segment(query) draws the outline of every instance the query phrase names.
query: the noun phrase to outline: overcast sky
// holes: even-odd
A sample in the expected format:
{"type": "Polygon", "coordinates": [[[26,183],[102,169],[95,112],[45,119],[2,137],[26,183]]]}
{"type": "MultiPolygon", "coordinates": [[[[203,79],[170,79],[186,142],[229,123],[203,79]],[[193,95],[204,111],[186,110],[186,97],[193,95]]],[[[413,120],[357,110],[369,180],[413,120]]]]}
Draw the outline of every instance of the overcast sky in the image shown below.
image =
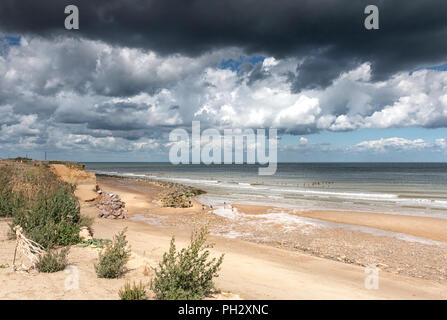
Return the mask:
{"type": "Polygon", "coordinates": [[[40,160],[46,151],[51,159],[71,159],[81,161],[167,161],[168,133],[175,128],[190,128],[192,120],[200,120],[203,128],[277,128],[281,138],[279,161],[446,161],[447,152],[447,2],[442,0],[353,1],[349,0],[205,0],[161,1],[133,0],[71,1],[1,0],[0,6],[0,157],[29,155],[40,160]],[[80,30],[64,30],[64,7],[69,4],[77,5],[80,12],[80,30]],[[369,4],[376,4],[380,11],[380,30],[364,29],[364,8],[369,4]]]}

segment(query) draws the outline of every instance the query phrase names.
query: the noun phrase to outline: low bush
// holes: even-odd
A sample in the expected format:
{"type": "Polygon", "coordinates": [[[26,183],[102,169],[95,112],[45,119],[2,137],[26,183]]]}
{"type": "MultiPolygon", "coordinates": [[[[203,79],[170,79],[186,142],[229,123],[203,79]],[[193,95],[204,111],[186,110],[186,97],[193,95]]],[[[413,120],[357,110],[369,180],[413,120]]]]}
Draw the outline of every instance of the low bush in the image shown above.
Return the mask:
{"type": "Polygon", "coordinates": [[[21,196],[19,193],[19,195],[15,195],[11,192],[9,190],[5,190],[2,192],[0,192],[0,217],[10,217],[14,216],[15,213],[23,208],[24,208],[25,204],[26,204],[24,200],[21,196]]]}
{"type": "Polygon", "coordinates": [[[15,161],[6,161],[0,162],[0,217],[13,217],[11,229],[17,225],[21,225],[28,237],[37,242],[46,248],[51,248],[57,245],[64,246],[74,244],[80,241],[79,237],[80,223],[80,211],[78,202],[74,194],[74,186],[62,181],[52,172],[50,168],[42,165],[38,162],[29,163],[22,158],[15,161]]]}
{"type": "Polygon", "coordinates": [[[51,273],[60,271],[64,270],[67,264],[68,264],[67,259],[68,254],[69,250],[68,248],[64,248],[58,252],[54,251],[49,251],[43,255],[40,256],[38,262],[36,263],[36,267],[39,272],[47,273],[51,273]]]}
{"type": "Polygon", "coordinates": [[[170,300],[197,300],[202,299],[213,291],[214,287],[213,278],[218,276],[218,272],[223,261],[224,255],[221,255],[218,259],[214,258],[209,261],[210,252],[208,249],[213,247],[213,244],[207,243],[208,229],[204,227],[192,233],[190,245],[179,252],[176,251],[175,241],[174,237],[172,238],[169,251],[164,254],[163,258],[155,272],[155,277],[151,283],[151,288],[157,299],[170,300]]]}
{"type": "Polygon", "coordinates": [[[65,189],[63,189],[54,195],[42,196],[40,200],[30,206],[30,208],[21,210],[15,213],[11,226],[20,225],[31,239],[46,248],[51,248],[56,245],[66,246],[80,242],[79,234],[80,226],[79,228],[80,211],[78,203],[73,194],[65,189]]]}
{"type": "Polygon", "coordinates": [[[132,286],[129,282],[126,283],[122,289],[120,289],[119,294],[121,300],[147,300],[147,295],[146,288],[142,283],[141,281],[137,284],[134,282],[132,286]]]}
{"type": "Polygon", "coordinates": [[[21,194],[15,194],[12,192],[12,188],[10,184],[11,179],[13,174],[11,167],[6,165],[0,166],[0,217],[9,217],[13,216],[14,212],[25,205],[24,204],[21,194]]]}
{"type": "Polygon", "coordinates": [[[113,238],[112,243],[106,245],[103,251],[99,253],[99,262],[95,266],[95,270],[99,278],[118,278],[124,273],[125,269],[125,265],[128,261],[130,257],[130,248],[126,239],[126,234],[125,236],[126,229],[125,229],[113,238]]]}

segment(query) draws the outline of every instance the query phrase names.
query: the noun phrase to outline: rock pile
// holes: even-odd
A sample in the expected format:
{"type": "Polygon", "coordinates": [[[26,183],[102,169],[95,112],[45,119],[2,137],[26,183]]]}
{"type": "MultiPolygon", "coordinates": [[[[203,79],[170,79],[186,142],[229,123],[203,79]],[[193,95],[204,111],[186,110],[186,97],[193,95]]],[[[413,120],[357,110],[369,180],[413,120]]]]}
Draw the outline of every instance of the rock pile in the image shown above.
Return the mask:
{"type": "MultiPolygon", "coordinates": [[[[160,207],[184,208],[188,208],[193,206],[192,202],[192,198],[198,195],[205,193],[205,191],[190,186],[184,185],[178,183],[146,178],[138,178],[120,177],[120,180],[128,180],[142,182],[159,187],[164,190],[158,194],[157,198],[160,198],[160,207]]],[[[97,191],[98,194],[106,195],[106,192],[102,191],[98,186],[97,191]]],[[[97,174],[98,177],[101,174],[97,174]]]]}
{"type": "Polygon", "coordinates": [[[119,195],[111,193],[108,194],[102,193],[101,199],[97,206],[101,211],[97,216],[101,218],[116,219],[126,219],[127,210],[123,208],[125,208],[125,203],[120,199],[119,195]]]}
{"type": "Polygon", "coordinates": [[[191,199],[196,196],[205,192],[201,190],[196,188],[195,188],[178,184],[175,184],[168,189],[161,197],[161,203],[163,207],[184,208],[193,207],[191,199]]]}

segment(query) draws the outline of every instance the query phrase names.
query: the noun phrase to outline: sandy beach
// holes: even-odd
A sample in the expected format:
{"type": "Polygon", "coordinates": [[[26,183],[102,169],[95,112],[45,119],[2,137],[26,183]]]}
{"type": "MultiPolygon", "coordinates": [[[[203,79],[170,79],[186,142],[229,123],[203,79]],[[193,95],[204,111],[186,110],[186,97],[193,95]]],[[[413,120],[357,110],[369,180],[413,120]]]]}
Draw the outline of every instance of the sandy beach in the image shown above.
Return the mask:
{"type": "MultiPolygon", "coordinates": [[[[0,268],[0,299],[118,299],[118,290],[128,280],[149,282],[155,267],[168,247],[171,236],[175,235],[179,247],[185,246],[194,227],[209,224],[212,236],[211,240],[217,244],[212,254],[226,253],[221,273],[216,283],[221,292],[210,298],[215,299],[447,299],[446,265],[447,249],[445,245],[445,220],[428,218],[347,212],[299,212],[291,210],[278,212],[278,208],[237,204],[227,210],[239,213],[238,219],[215,214],[212,209],[194,200],[191,208],[162,208],[159,202],[163,187],[151,182],[135,179],[98,176],[96,182],[103,192],[118,194],[126,204],[129,219],[119,220],[96,218],[93,227],[95,238],[112,238],[114,234],[127,227],[128,240],[132,248],[132,257],[128,265],[129,270],[123,278],[111,280],[97,278],[93,266],[98,254],[98,248],[73,246],[68,259],[79,270],[79,289],[67,290],[64,285],[68,274],[61,272],[50,274],[24,274],[12,272],[10,268],[0,268]],[[368,264],[379,267],[379,289],[369,289],[365,288],[365,268],[368,264]],[[270,214],[280,214],[302,219],[294,225],[269,222],[270,214]],[[396,234],[407,234],[411,239],[398,238],[396,234]],[[368,227],[366,231],[358,227],[368,227]]],[[[81,214],[97,218],[99,209],[91,198],[94,185],[90,175],[77,193],[81,203],[81,214]]],[[[16,242],[7,238],[8,220],[1,220],[0,225],[0,264],[10,263],[16,242]]]]}
{"type": "MultiPolygon", "coordinates": [[[[56,1],[0,0],[0,299],[152,300],[150,304],[184,319],[250,315],[267,318],[268,299],[447,300],[447,44],[447,0],[384,1],[312,0],[253,1],[219,0],[56,1]],[[261,300],[255,303],[202,303],[223,306],[209,309],[189,300],[261,300]],[[179,310],[153,300],[178,300],[179,310]]],[[[268,310],[268,316],[278,316],[277,310],[299,315],[298,303],[293,301],[268,310]]]]}

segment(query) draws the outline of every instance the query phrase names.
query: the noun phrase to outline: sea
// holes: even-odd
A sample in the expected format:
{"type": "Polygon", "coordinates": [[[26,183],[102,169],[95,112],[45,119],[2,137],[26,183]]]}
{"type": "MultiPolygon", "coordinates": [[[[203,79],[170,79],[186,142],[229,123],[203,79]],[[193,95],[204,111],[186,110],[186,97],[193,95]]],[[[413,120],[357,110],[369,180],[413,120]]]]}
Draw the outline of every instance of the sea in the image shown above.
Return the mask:
{"type": "Polygon", "coordinates": [[[159,163],[106,162],[96,163],[86,163],[86,170],[101,174],[125,177],[135,177],[175,182],[200,188],[208,193],[199,196],[198,201],[206,204],[239,203],[261,205],[270,205],[301,210],[333,210],[371,212],[447,218],[447,163],[278,163],[276,174],[271,176],[258,176],[259,165],[240,164],[226,165],[206,165],[159,163]]]}

